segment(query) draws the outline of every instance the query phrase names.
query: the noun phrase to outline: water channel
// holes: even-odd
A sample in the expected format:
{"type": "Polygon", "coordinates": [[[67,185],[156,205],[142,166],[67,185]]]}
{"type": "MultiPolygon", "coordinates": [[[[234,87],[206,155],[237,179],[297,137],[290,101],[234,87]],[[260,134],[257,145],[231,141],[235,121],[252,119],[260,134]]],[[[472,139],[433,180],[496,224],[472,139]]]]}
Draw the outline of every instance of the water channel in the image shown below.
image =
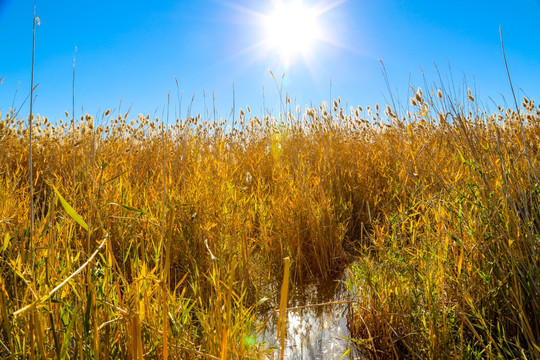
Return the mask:
{"type": "MultiPolygon", "coordinates": [[[[354,347],[354,343],[350,339],[349,331],[347,325],[347,319],[350,312],[352,295],[346,290],[345,279],[347,270],[339,276],[323,281],[312,281],[293,288],[289,296],[286,331],[285,351],[284,360],[335,360],[339,359],[350,360],[361,359],[354,347]]],[[[266,345],[268,349],[272,349],[269,359],[280,360],[280,345],[277,338],[278,311],[272,310],[265,316],[266,327],[260,338],[266,345]]]]}

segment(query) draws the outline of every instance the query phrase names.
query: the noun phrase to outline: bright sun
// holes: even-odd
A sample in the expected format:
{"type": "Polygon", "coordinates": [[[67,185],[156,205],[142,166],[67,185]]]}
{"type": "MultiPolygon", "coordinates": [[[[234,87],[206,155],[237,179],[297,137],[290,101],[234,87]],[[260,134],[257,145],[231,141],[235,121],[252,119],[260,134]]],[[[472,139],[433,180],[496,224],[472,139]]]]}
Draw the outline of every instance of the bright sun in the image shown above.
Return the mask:
{"type": "Polygon", "coordinates": [[[265,17],[266,38],[266,42],[269,49],[278,53],[283,63],[287,65],[291,64],[298,55],[307,56],[315,43],[321,37],[321,31],[318,22],[319,13],[313,8],[306,7],[301,0],[294,0],[287,2],[280,0],[274,1],[274,8],[272,13],[265,17]]]}

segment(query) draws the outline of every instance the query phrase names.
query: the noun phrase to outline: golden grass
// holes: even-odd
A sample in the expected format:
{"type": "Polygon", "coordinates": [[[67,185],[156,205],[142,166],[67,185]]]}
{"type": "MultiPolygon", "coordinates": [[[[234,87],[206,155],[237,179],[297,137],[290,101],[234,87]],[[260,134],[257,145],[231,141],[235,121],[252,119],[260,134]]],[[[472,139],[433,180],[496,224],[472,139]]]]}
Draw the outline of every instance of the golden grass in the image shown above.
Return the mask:
{"type": "Polygon", "coordinates": [[[393,108],[343,109],[340,100],[334,101],[332,115],[326,105],[307,109],[303,115],[289,111],[283,122],[266,116],[263,120],[243,111],[231,130],[226,131],[224,122],[203,122],[198,116],[164,127],[159,119],[106,113],[99,120],[87,115],[72,126],[61,121],[55,126],[39,115],[34,122],[33,160],[35,215],[34,241],[29,241],[28,127],[10,112],[0,122],[0,354],[8,359],[30,354],[35,358],[168,358],[188,359],[263,358],[266,350],[256,340],[256,303],[269,292],[267,285],[282,278],[283,258],[291,257],[291,278],[296,282],[342,270],[354,253],[361,258],[351,269],[348,285],[358,296],[349,325],[361,351],[374,358],[489,358],[539,357],[540,292],[538,257],[540,186],[537,179],[540,127],[540,109],[527,99],[519,113],[505,108],[491,115],[480,111],[469,92],[467,105],[458,105],[441,92],[430,98],[419,90],[411,101],[415,108],[402,117],[393,108]]]}

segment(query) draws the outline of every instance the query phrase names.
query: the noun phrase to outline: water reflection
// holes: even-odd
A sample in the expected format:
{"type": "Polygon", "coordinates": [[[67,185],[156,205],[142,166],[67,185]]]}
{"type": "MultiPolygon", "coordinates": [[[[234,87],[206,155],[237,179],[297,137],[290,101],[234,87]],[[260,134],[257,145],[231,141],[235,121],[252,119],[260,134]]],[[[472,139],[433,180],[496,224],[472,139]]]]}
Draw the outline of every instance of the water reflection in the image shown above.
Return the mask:
{"type": "MultiPolygon", "coordinates": [[[[304,284],[300,287],[295,287],[290,296],[289,304],[285,352],[285,360],[296,360],[360,359],[354,349],[354,344],[348,339],[349,333],[347,326],[347,316],[349,312],[349,304],[350,296],[343,282],[345,274],[337,278],[304,284]]],[[[270,349],[275,349],[268,358],[275,359],[280,359],[280,345],[277,339],[278,312],[272,310],[260,318],[267,321],[265,329],[260,339],[270,349]]]]}

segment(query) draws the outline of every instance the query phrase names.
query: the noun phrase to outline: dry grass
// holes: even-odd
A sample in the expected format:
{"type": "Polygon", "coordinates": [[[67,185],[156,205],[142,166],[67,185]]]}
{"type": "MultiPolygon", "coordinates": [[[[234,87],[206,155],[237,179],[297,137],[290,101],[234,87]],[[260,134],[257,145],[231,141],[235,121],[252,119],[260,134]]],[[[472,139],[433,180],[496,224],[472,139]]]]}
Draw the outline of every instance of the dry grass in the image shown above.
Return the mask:
{"type": "Polygon", "coordinates": [[[334,102],[331,116],[326,105],[300,112],[290,112],[282,122],[270,117],[260,119],[242,110],[232,129],[225,130],[225,122],[203,122],[198,116],[163,127],[160,120],[142,116],[130,121],[127,115],[105,113],[99,120],[87,115],[75,124],[50,124],[46,118],[36,117],[33,146],[35,221],[33,241],[29,242],[28,127],[10,112],[0,121],[0,316],[2,357],[69,358],[264,358],[262,346],[255,341],[257,302],[268,292],[267,284],[282,277],[283,258],[290,257],[294,282],[342,270],[354,251],[362,258],[352,269],[349,285],[359,295],[349,324],[363,351],[375,358],[402,358],[539,357],[539,185],[537,180],[540,127],[540,112],[532,101],[524,102],[521,116],[506,108],[493,115],[478,111],[471,94],[466,108],[448,100],[446,95],[427,99],[419,90],[414,100],[414,112],[399,117],[392,109],[343,109],[339,100],[334,102]],[[28,311],[12,314],[37,301],[28,311]],[[65,284],[49,297],[45,296],[60,284],[65,284]],[[82,272],[66,281],[79,268],[82,272]]]}

